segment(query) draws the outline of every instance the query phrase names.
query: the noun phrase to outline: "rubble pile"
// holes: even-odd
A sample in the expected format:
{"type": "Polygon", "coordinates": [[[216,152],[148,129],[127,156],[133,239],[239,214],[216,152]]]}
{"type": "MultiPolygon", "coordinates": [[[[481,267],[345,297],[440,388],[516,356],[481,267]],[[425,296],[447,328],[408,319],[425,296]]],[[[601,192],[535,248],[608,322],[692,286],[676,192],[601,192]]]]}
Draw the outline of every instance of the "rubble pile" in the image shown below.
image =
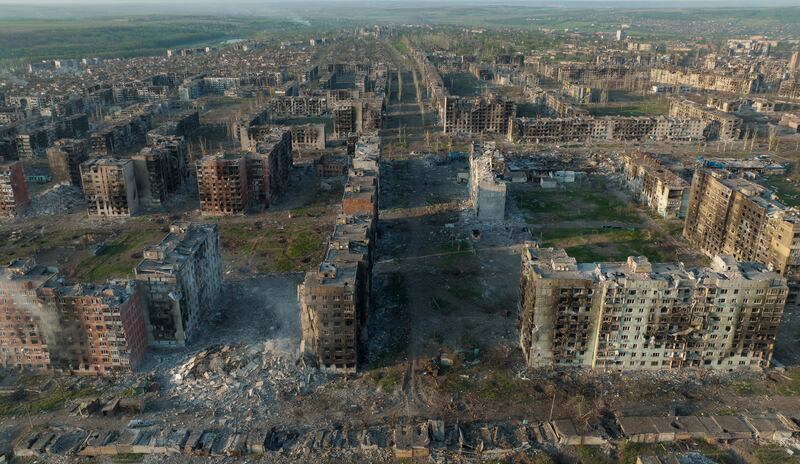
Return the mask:
{"type": "Polygon", "coordinates": [[[68,183],[61,183],[55,185],[35,196],[31,198],[30,204],[24,214],[24,217],[31,218],[35,217],[59,215],[68,213],[77,207],[84,206],[84,198],[81,189],[68,183]]]}
{"type": "Polygon", "coordinates": [[[170,372],[173,386],[172,397],[194,405],[203,404],[208,405],[213,404],[232,412],[246,408],[264,411],[279,400],[287,400],[310,393],[325,381],[326,375],[315,368],[306,365],[298,350],[293,348],[289,339],[279,339],[253,345],[218,345],[199,352],[170,372]]]}

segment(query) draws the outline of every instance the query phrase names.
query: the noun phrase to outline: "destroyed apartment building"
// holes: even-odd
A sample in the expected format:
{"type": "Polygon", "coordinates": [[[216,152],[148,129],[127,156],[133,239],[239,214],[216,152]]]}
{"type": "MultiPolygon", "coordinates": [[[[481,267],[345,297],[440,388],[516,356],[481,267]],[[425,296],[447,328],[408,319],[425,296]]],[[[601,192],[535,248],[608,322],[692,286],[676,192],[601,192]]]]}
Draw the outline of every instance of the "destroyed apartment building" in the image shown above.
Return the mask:
{"type": "Polygon", "coordinates": [[[371,191],[362,197],[361,192],[348,192],[347,187],[343,196],[342,209],[332,232],[324,260],[316,270],[307,272],[303,283],[298,286],[298,300],[300,304],[301,338],[301,351],[312,357],[324,371],[344,374],[356,372],[362,354],[359,349],[366,341],[366,322],[368,314],[371,288],[371,275],[377,215],[377,191],[379,172],[380,138],[376,136],[364,136],[357,143],[353,166],[348,175],[348,185],[371,185],[371,191]]]}
{"type": "Polygon", "coordinates": [[[80,165],[81,179],[81,184],[87,204],[87,211],[89,216],[125,217],[135,215],[139,209],[140,200],[136,185],[133,160],[127,159],[98,158],[87,161],[80,165]]]}
{"type": "Polygon", "coordinates": [[[86,141],[81,139],[59,139],[47,151],[48,162],[51,174],[55,182],[66,182],[74,186],[81,187],[81,178],[80,165],[89,159],[89,150],[86,141]]]}
{"type": "Polygon", "coordinates": [[[502,221],[505,217],[505,213],[507,190],[507,185],[493,169],[493,164],[500,155],[494,142],[488,142],[482,146],[474,143],[469,158],[470,173],[469,178],[469,187],[470,203],[478,219],[482,221],[502,221]]]}
{"type": "Polygon", "coordinates": [[[688,206],[689,190],[689,184],[684,180],[664,166],[656,159],[647,153],[633,153],[621,155],[626,185],[640,202],[663,218],[684,218],[688,206]]]}
{"type": "Polygon", "coordinates": [[[671,99],[669,116],[675,118],[698,119],[708,123],[704,133],[705,138],[709,140],[733,141],[739,139],[741,134],[742,119],[736,116],[711,108],[705,106],[687,99],[676,99],[671,99]]]}
{"type": "Polygon", "coordinates": [[[184,347],[199,332],[202,321],[212,315],[217,308],[221,290],[222,276],[218,227],[214,224],[172,223],[169,233],[156,245],[144,249],[144,259],[135,267],[135,282],[140,295],[146,335],[149,345],[156,347],[184,347]]]}
{"type": "Polygon", "coordinates": [[[519,309],[520,345],[529,367],[570,366],[619,370],[659,370],[692,367],[727,370],[764,368],[769,365],[788,292],[787,280],[759,263],[737,262],[731,255],[715,256],[710,267],[689,269],[681,263],[651,263],[644,257],[629,257],[626,262],[598,263],[578,263],[562,249],[528,247],[523,251],[519,309]]]}
{"type": "Polygon", "coordinates": [[[146,353],[146,342],[142,314],[137,291],[130,283],[85,284],[69,285],[59,276],[57,269],[39,265],[31,258],[16,259],[7,266],[0,268],[0,306],[4,320],[0,334],[0,363],[3,367],[30,370],[53,370],[78,374],[105,375],[129,371],[136,367],[146,353]]]}
{"type": "Polygon", "coordinates": [[[714,72],[704,71],[693,71],[678,69],[651,68],[650,73],[650,80],[655,83],[690,87],[696,89],[747,95],[760,91],[764,84],[762,76],[752,77],[748,76],[726,75],[714,72]]]}
{"type": "Polygon", "coordinates": [[[584,117],[577,116],[562,118],[512,118],[509,123],[507,135],[509,142],[543,143],[610,141],[646,141],[650,140],[661,141],[686,142],[706,140],[709,123],[701,119],[688,117],[640,117],[632,116],[584,117]]]}
{"type": "Polygon", "coordinates": [[[274,127],[268,131],[260,134],[252,151],[220,153],[203,158],[197,162],[197,178],[201,212],[206,215],[220,215],[243,214],[252,209],[264,209],[285,192],[289,185],[293,162],[291,132],[285,129],[274,127]]]}
{"type": "Polygon", "coordinates": [[[487,96],[472,97],[468,98],[464,97],[445,96],[439,107],[440,120],[444,133],[451,134],[461,133],[472,134],[481,134],[490,133],[504,135],[508,133],[510,120],[516,116],[516,105],[513,101],[504,99],[497,95],[491,94],[487,96]]]}
{"type": "Polygon", "coordinates": [[[692,180],[683,234],[685,239],[704,254],[710,257],[719,254],[730,255],[741,261],[752,261],[762,263],[786,278],[792,291],[790,295],[789,305],[797,304],[800,291],[800,216],[796,210],[777,201],[771,191],[760,185],[745,179],[736,177],[729,171],[700,165],[696,169],[692,180]]]}
{"type": "Polygon", "coordinates": [[[15,162],[0,163],[0,218],[13,218],[23,213],[27,208],[30,202],[26,177],[24,171],[23,164],[20,160],[15,162]]]}

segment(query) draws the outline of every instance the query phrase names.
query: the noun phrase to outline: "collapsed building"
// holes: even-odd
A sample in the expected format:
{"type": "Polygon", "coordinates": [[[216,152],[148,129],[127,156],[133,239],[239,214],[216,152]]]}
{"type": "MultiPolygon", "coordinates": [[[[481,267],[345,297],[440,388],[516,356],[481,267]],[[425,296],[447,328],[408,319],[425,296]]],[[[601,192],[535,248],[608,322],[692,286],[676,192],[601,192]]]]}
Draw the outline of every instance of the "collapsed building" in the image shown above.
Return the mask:
{"type": "Polygon", "coordinates": [[[715,256],[710,267],[688,269],[681,263],[651,263],[644,257],[629,257],[626,262],[600,263],[578,263],[562,249],[527,247],[523,252],[519,314],[520,344],[528,367],[567,366],[620,370],[659,370],[691,367],[728,370],[765,368],[769,365],[788,292],[786,280],[760,263],[738,262],[731,256],[715,256]]]}
{"type": "Polygon", "coordinates": [[[704,106],[687,99],[672,99],[670,103],[670,116],[676,118],[700,119],[708,124],[704,132],[704,136],[709,140],[718,139],[724,141],[736,140],[740,138],[742,123],[742,119],[724,112],[704,106]]]}
{"type": "Polygon", "coordinates": [[[543,143],[586,142],[610,140],[623,141],[645,141],[649,140],[662,141],[678,141],[685,142],[705,140],[708,123],[696,118],[669,118],[663,117],[580,117],[558,118],[512,118],[509,123],[507,135],[510,142],[543,143]]]}
{"type": "Polygon", "coordinates": [[[169,233],[156,245],[144,249],[144,259],[135,267],[135,281],[140,294],[147,339],[150,346],[165,347],[184,347],[199,332],[201,321],[215,312],[221,289],[222,277],[218,227],[214,224],[176,223],[171,225],[169,233]]]}
{"type": "Polygon", "coordinates": [[[622,158],[626,184],[640,202],[664,218],[683,218],[688,206],[689,186],[687,182],[671,171],[650,155],[642,153],[624,154],[622,158]]]}
{"type": "Polygon", "coordinates": [[[36,264],[32,258],[16,259],[7,266],[0,268],[0,306],[5,322],[0,330],[0,363],[3,367],[32,370],[54,370],[78,374],[105,375],[129,371],[137,366],[146,352],[144,326],[138,294],[130,283],[85,284],[71,285],[64,283],[56,269],[36,264]]]}
{"type": "Polygon", "coordinates": [[[505,217],[505,211],[507,191],[507,184],[500,179],[493,168],[494,157],[497,152],[496,146],[492,141],[482,145],[474,143],[469,158],[469,167],[470,171],[469,182],[469,188],[470,202],[478,219],[484,221],[502,221],[505,217]]]}
{"type": "Polygon", "coordinates": [[[180,150],[173,150],[157,147],[145,147],[138,154],[131,156],[133,166],[136,188],[141,201],[153,205],[161,204],[167,200],[168,194],[175,191],[181,186],[187,174],[185,152],[180,150]]]}
{"type": "Polygon", "coordinates": [[[134,162],[129,159],[98,158],[87,161],[80,165],[81,179],[81,184],[87,204],[87,211],[90,216],[100,216],[115,217],[132,216],[139,210],[140,202],[134,171],[134,162]]]}
{"type": "Polygon", "coordinates": [[[23,213],[27,208],[29,204],[29,196],[26,177],[25,176],[23,165],[21,161],[0,164],[0,218],[13,218],[23,213]]]}
{"type": "Polygon", "coordinates": [[[51,174],[55,182],[67,182],[74,186],[81,187],[81,180],[80,165],[89,159],[89,153],[87,144],[85,140],[75,139],[60,139],[55,142],[54,145],[47,150],[48,162],[51,174]]]}
{"type": "Polygon", "coordinates": [[[362,354],[359,349],[366,341],[367,335],[366,331],[371,289],[371,276],[376,224],[378,219],[378,188],[380,149],[380,138],[376,136],[364,136],[356,145],[353,165],[348,174],[348,184],[351,190],[346,187],[342,202],[342,209],[330,238],[324,260],[316,270],[307,272],[303,283],[298,286],[298,296],[302,336],[301,341],[301,351],[312,357],[324,371],[343,374],[356,372],[362,354]],[[354,186],[369,186],[369,192],[353,191],[354,186]]]}
{"type": "Polygon", "coordinates": [[[701,164],[695,171],[692,181],[683,233],[684,238],[707,256],[721,254],[730,255],[741,261],[752,261],[762,263],[787,279],[792,290],[789,304],[796,304],[800,284],[800,217],[795,209],[786,206],[775,199],[770,191],[758,184],[742,178],[735,177],[729,171],[709,168],[701,164]]]}

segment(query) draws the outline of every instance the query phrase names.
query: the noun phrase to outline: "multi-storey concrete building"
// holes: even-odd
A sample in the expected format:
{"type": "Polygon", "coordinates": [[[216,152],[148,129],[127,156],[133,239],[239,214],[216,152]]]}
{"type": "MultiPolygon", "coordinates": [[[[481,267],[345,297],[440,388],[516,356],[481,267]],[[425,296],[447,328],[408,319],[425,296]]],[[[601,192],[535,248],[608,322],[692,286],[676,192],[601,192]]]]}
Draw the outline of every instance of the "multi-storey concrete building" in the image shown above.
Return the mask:
{"type": "Polygon", "coordinates": [[[147,349],[143,318],[138,293],[132,284],[106,284],[102,285],[84,284],[60,287],[56,293],[60,329],[59,333],[64,349],[50,356],[63,361],[63,368],[77,374],[104,375],[130,371],[136,368],[143,358],[147,349]]]}
{"type": "Polygon", "coordinates": [[[649,155],[643,153],[623,154],[625,180],[628,187],[639,200],[643,204],[664,218],[684,218],[688,204],[689,190],[689,184],[649,155]]]}
{"type": "Polygon", "coordinates": [[[176,152],[165,148],[153,147],[145,147],[138,154],[131,156],[133,164],[136,187],[141,201],[153,205],[161,204],[167,200],[168,194],[179,188],[182,184],[186,174],[185,159],[180,151],[176,152]]]}
{"type": "Polygon", "coordinates": [[[512,118],[509,123],[508,140],[513,142],[544,143],[577,142],[587,142],[611,140],[624,141],[666,141],[685,142],[706,140],[709,123],[700,119],[692,118],[640,117],[571,117],[569,118],[512,118]]]}
{"type": "Polygon", "coordinates": [[[251,202],[245,153],[224,153],[205,157],[197,162],[197,179],[201,213],[205,215],[220,215],[243,214],[247,211],[251,202]]]}
{"type": "Polygon", "coordinates": [[[495,94],[484,97],[465,98],[449,96],[445,97],[440,107],[440,120],[444,133],[459,133],[478,134],[491,133],[504,135],[508,133],[510,120],[516,116],[516,104],[512,101],[503,99],[495,94]]]}
{"type": "Polygon", "coordinates": [[[2,311],[2,320],[0,320],[0,361],[3,367],[36,370],[52,369],[50,343],[54,343],[58,328],[58,318],[52,301],[46,301],[41,292],[47,286],[55,286],[57,270],[36,264],[34,259],[17,259],[7,266],[0,268],[0,307],[2,311]]]}
{"type": "Polygon", "coordinates": [[[708,123],[704,134],[706,138],[710,140],[717,139],[724,141],[739,140],[742,123],[742,119],[724,112],[711,108],[702,105],[686,99],[672,99],[670,105],[670,116],[675,118],[698,119],[702,120],[708,123]]]}
{"type": "Polygon", "coordinates": [[[47,153],[50,172],[55,182],[67,182],[75,186],[81,187],[81,180],[80,165],[89,159],[88,147],[86,141],[75,139],[60,139],[55,142],[53,146],[48,149],[47,153]]]}
{"type": "Polygon", "coordinates": [[[680,263],[650,263],[645,257],[629,257],[627,262],[603,263],[578,263],[562,249],[529,247],[523,252],[519,320],[521,348],[529,367],[566,366],[621,370],[657,370],[690,367],[731,370],[763,368],[769,366],[788,291],[786,280],[759,263],[736,262],[731,256],[716,256],[708,268],[687,269],[680,263]]]}
{"type": "Polygon", "coordinates": [[[478,219],[486,221],[502,221],[505,217],[507,186],[505,182],[499,180],[492,165],[496,148],[494,142],[489,142],[482,146],[476,143],[472,148],[469,158],[470,175],[469,182],[470,201],[478,219]]]}
{"type": "Polygon", "coordinates": [[[708,256],[720,254],[731,255],[737,260],[761,262],[787,279],[792,290],[789,303],[796,305],[800,278],[800,217],[795,210],[786,206],[774,199],[770,191],[753,182],[733,176],[730,172],[699,166],[693,175],[683,235],[687,240],[708,256]]]}
{"type": "Polygon", "coordinates": [[[170,228],[170,232],[159,244],[144,249],[144,258],[135,268],[135,280],[140,293],[148,342],[152,346],[170,347],[185,346],[200,329],[200,322],[215,311],[221,289],[222,275],[220,256],[218,227],[214,224],[175,223],[170,228]]]}
{"type": "Polygon", "coordinates": [[[56,269],[38,265],[31,258],[19,259],[0,269],[0,309],[4,322],[0,324],[0,363],[3,367],[33,370],[55,370],[78,374],[105,375],[133,370],[142,359],[146,350],[144,326],[138,294],[130,283],[122,283],[66,285],[60,277],[56,269]]]}
{"type": "Polygon", "coordinates": [[[26,179],[22,162],[16,161],[17,162],[4,163],[0,164],[0,217],[12,218],[22,213],[27,209],[29,202],[29,197],[26,179]]]}
{"type": "Polygon", "coordinates": [[[139,208],[140,200],[136,185],[133,160],[127,159],[121,159],[99,158],[84,162],[80,167],[82,186],[87,203],[89,215],[115,217],[135,215],[139,208]]]}
{"type": "Polygon", "coordinates": [[[688,71],[677,69],[654,68],[650,70],[650,80],[655,83],[669,84],[674,85],[683,85],[702,90],[712,90],[722,92],[742,94],[750,94],[758,92],[763,87],[763,79],[760,75],[756,77],[725,75],[717,73],[707,72],[688,71]]]}
{"type": "Polygon", "coordinates": [[[299,150],[324,150],[326,138],[324,124],[306,124],[304,125],[294,125],[290,127],[292,142],[292,148],[299,150]]]}
{"type": "Polygon", "coordinates": [[[356,371],[360,358],[360,347],[365,342],[371,283],[372,254],[377,213],[378,164],[380,153],[380,139],[376,137],[362,137],[356,145],[353,166],[349,173],[348,185],[355,185],[363,181],[369,184],[372,193],[344,191],[342,210],[332,233],[324,260],[316,270],[307,273],[303,283],[298,286],[298,300],[300,304],[301,337],[301,350],[314,358],[323,370],[338,373],[352,373],[356,371]]]}
{"type": "Polygon", "coordinates": [[[292,133],[288,128],[273,128],[268,132],[261,133],[257,140],[254,153],[249,153],[246,157],[249,184],[253,201],[260,207],[269,207],[271,203],[285,192],[290,183],[293,164],[293,156],[292,133]]]}

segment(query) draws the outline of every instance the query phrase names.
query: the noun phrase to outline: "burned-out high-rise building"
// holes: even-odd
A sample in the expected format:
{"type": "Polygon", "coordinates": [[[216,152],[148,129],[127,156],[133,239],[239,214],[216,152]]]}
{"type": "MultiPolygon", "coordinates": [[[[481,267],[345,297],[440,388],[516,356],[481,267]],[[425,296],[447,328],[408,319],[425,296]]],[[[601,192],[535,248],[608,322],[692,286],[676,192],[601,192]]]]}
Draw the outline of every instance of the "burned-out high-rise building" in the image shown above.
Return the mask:
{"type": "Polygon", "coordinates": [[[626,262],[598,263],[578,263],[562,249],[528,247],[523,251],[519,314],[520,344],[528,367],[565,366],[620,370],[659,370],[691,367],[724,370],[765,368],[769,365],[788,292],[786,280],[760,263],[740,262],[729,256],[715,256],[710,267],[689,269],[681,263],[650,263],[645,257],[629,257],[626,262]]]}
{"type": "Polygon", "coordinates": [[[55,142],[53,146],[49,148],[47,152],[49,165],[51,174],[55,182],[68,182],[73,186],[81,187],[81,180],[80,165],[89,159],[89,153],[88,146],[85,140],[75,139],[60,139],[55,142]]]}
{"type": "Polygon", "coordinates": [[[790,304],[797,304],[800,293],[800,216],[797,211],[784,205],[775,199],[770,191],[758,184],[735,176],[728,171],[698,165],[692,180],[683,232],[683,237],[707,256],[722,254],[731,255],[738,260],[760,262],[773,269],[787,279],[791,288],[790,304]]]}
{"type": "Polygon", "coordinates": [[[12,218],[24,212],[27,208],[29,204],[29,195],[23,165],[21,161],[6,163],[0,163],[0,217],[12,218]]]}
{"type": "Polygon", "coordinates": [[[145,249],[144,258],[135,268],[135,281],[140,292],[148,342],[151,346],[172,347],[185,346],[199,332],[201,322],[215,311],[221,289],[222,275],[218,229],[215,224],[175,223],[170,228],[170,233],[158,244],[145,249]]]}
{"type": "Polygon", "coordinates": [[[366,341],[371,284],[371,276],[377,209],[378,164],[380,155],[380,138],[376,137],[361,137],[357,144],[352,168],[348,175],[348,185],[355,186],[365,182],[370,187],[369,192],[345,192],[343,196],[342,209],[330,239],[324,260],[316,270],[307,272],[303,283],[298,286],[298,300],[300,304],[301,342],[301,351],[313,358],[323,370],[335,373],[355,373],[363,354],[360,350],[366,341]]]}
{"type": "Polygon", "coordinates": [[[93,216],[121,217],[134,215],[139,210],[140,200],[136,184],[133,161],[129,159],[121,159],[99,158],[82,163],[80,168],[81,172],[82,186],[86,200],[88,215],[93,216]]]}

